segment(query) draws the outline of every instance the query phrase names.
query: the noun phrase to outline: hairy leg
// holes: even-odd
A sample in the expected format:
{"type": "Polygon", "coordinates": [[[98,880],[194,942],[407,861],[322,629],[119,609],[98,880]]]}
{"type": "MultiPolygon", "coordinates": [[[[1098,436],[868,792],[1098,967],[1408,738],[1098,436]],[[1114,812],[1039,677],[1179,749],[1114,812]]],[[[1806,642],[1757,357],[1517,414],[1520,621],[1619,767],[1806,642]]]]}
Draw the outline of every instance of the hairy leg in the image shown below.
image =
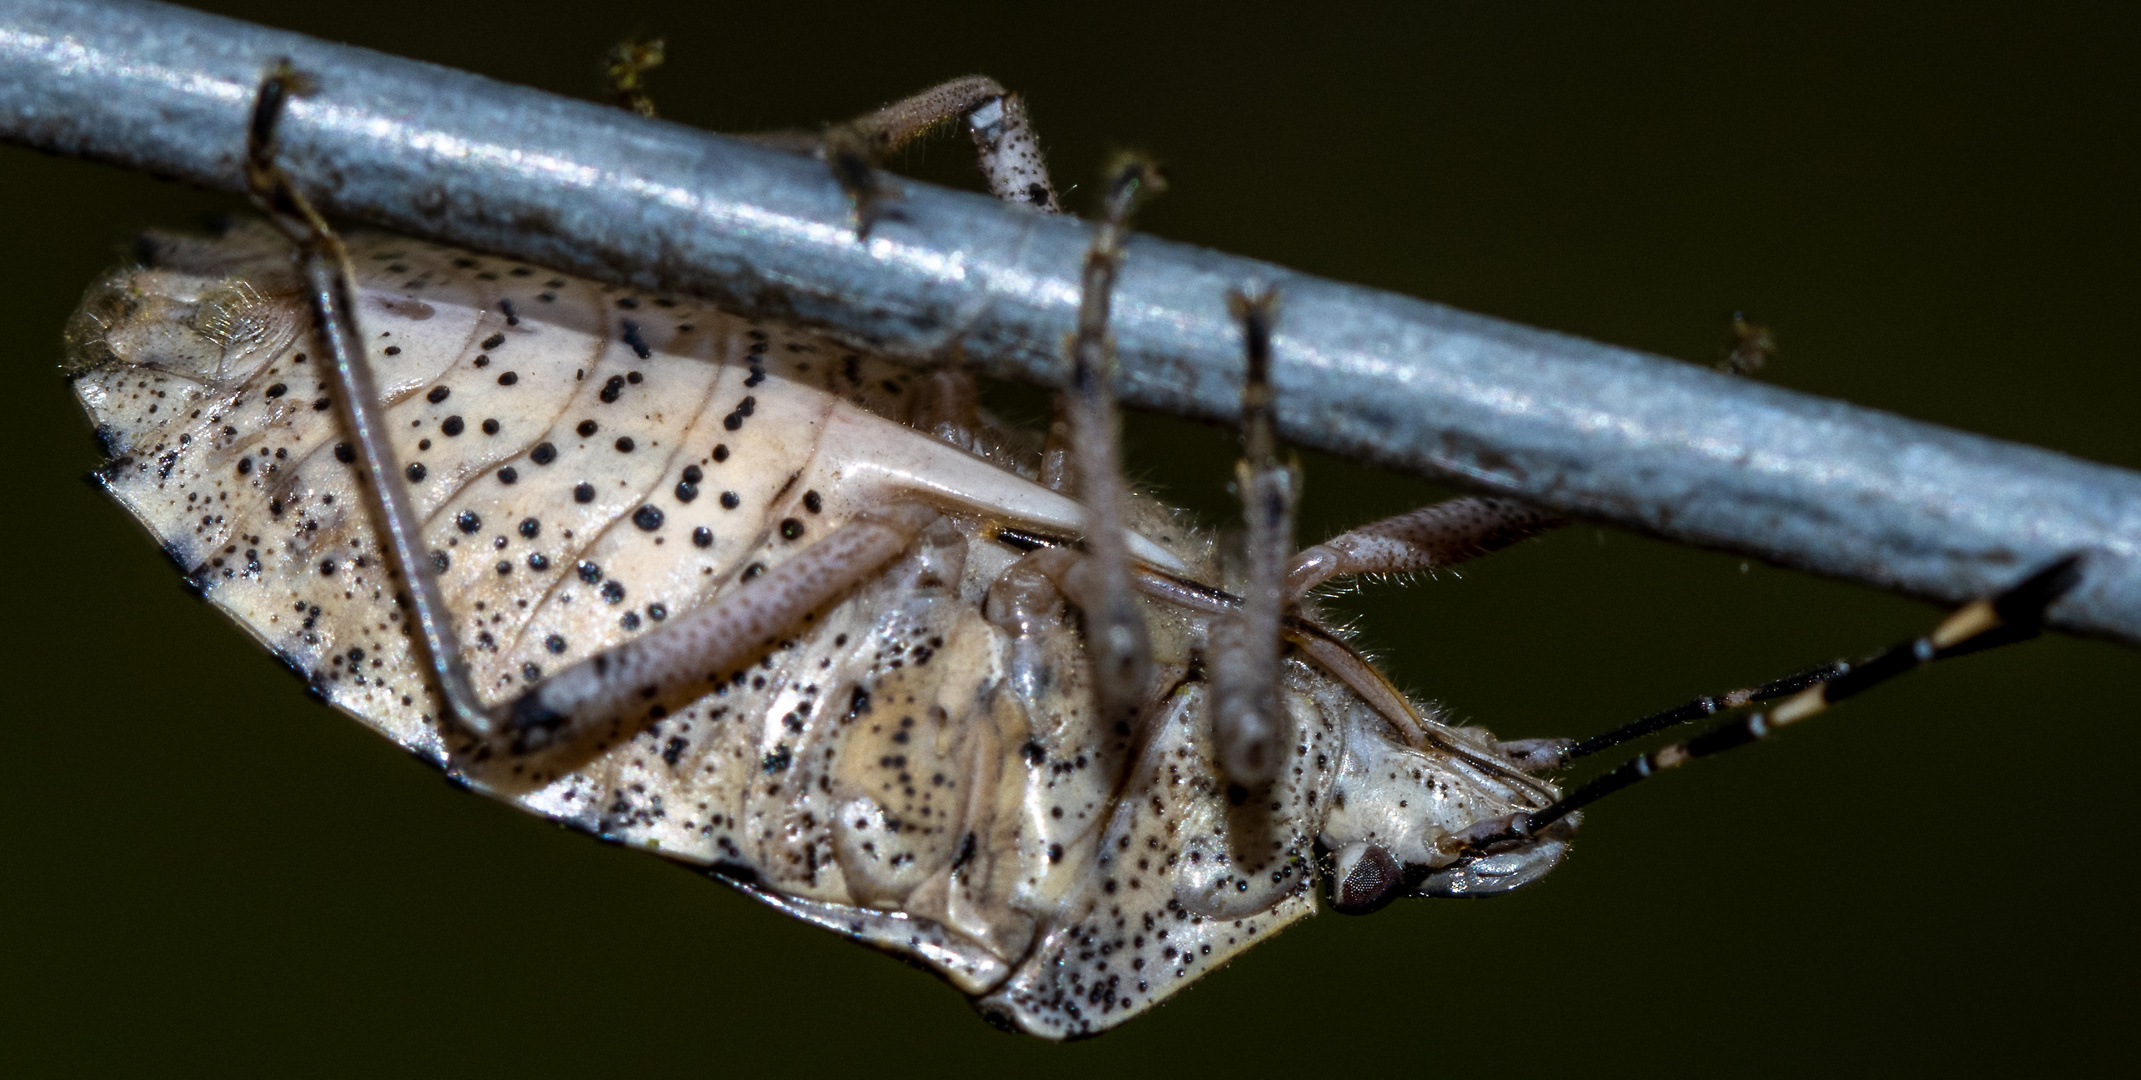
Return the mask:
{"type": "Polygon", "coordinates": [[[1289,602],[1297,602],[1314,588],[1337,577],[1367,574],[1404,573],[1437,569],[1485,555],[1561,525],[1561,520],[1544,511],[1512,499],[1465,496],[1362,526],[1300,551],[1286,573],[1286,589],[1289,602]]]}
{"type": "Polygon", "coordinates": [[[1087,648],[1100,709],[1112,719],[1129,720],[1143,702],[1151,670],[1149,634],[1133,589],[1124,505],[1128,494],[1121,470],[1118,427],[1112,388],[1114,352],[1107,330],[1112,292],[1121,262],[1129,215],[1137,202],[1162,186],[1155,168],[1144,160],[1127,160],[1110,171],[1104,213],[1085,261],[1077,331],[1070,343],[1070,372],[1057,409],[1068,429],[1080,497],[1086,508],[1085,560],[1065,582],[1068,594],[1084,612],[1087,648]]]}
{"type": "Polygon", "coordinates": [[[1294,510],[1300,485],[1299,469],[1280,459],[1271,411],[1270,340],[1277,313],[1277,294],[1268,291],[1253,297],[1237,293],[1229,299],[1242,328],[1245,360],[1241,428],[1242,455],[1235,466],[1244,519],[1244,555],[1247,572],[1243,598],[1235,611],[1212,621],[1207,656],[1213,688],[1213,737],[1229,800],[1229,841],[1235,861],[1251,873],[1261,873],[1269,860],[1284,855],[1274,810],[1283,802],[1274,797],[1287,747],[1293,740],[1280,690],[1281,651],[1284,647],[1285,574],[1293,543],[1294,510]]]}
{"type": "Polygon", "coordinates": [[[752,660],[813,611],[843,596],[900,555],[939,514],[932,508],[918,503],[896,503],[871,516],[854,519],[752,582],[710,604],[669,620],[659,628],[555,673],[514,700],[506,709],[505,749],[518,756],[581,743],[614,727],[622,718],[632,726],[661,718],[663,701],[681,689],[718,685],[740,665],[752,660]]]}
{"type": "Polygon", "coordinates": [[[1052,213],[1061,211],[1036,134],[1022,100],[989,76],[973,75],[949,80],[838,126],[875,162],[956,120],[964,120],[980,156],[980,167],[993,195],[1003,200],[1030,204],[1052,213]]]}
{"type": "MultiPolygon", "coordinates": [[[[1001,200],[1033,206],[1049,214],[1062,212],[1038,137],[1021,98],[988,76],[972,75],[947,81],[829,129],[816,146],[856,204],[859,233],[878,217],[887,194],[874,169],[887,155],[962,121],[977,150],[979,168],[992,194],[1001,200]]],[[[943,439],[970,448],[979,423],[978,384],[971,373],[956,367],[932,372],[931,411],[923,426],[943,439]]]]}
{"type": "Polygon", "coordinates": [[[1276,779],[1282,758],[1284,718],[1278,692],[1287,563],[1292,551],[1293,516],[1300,485],[1299,469],[1280,460],[1271,412],[1270,339],[1277,312],[1276,293],[1267,292],[1253,298],[1237,294],[1231,300],[1243,330],[1246,370],[1242,400],[1242,454],[1235,471],[1243,508],[1247,583],[1239,610],[1213,622],[1210,659],[1215,697],[1214,730],[1220,761],[1238,803],[1276,779]]]}

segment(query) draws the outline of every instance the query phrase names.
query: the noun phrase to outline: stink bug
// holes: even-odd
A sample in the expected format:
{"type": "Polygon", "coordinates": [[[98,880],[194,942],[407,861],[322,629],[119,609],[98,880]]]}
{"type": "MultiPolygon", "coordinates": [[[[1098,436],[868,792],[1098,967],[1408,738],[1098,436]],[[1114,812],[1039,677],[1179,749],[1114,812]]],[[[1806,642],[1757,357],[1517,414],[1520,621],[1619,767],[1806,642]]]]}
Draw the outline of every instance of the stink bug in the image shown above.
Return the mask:
{"type": "MultiPolygon", "coordinates": [[[[1834,651],[1836,638],[1832,623],[1831,628],[1818,639],[1818,643],[1809,647],[1803,646],[1785,657],[1777,658],[1783,662],[1790,663],[1802,659],[1807,659],[1834,651]]],[[[1774,666],[1774,662],[1763,665],[1744,664],[1730,676],[1723,677],[1724,681],[1710,680],[1690,689],[1704,688],[1714,681],[1718,685],[1726,685],[1734,678],[1745,675],[1765,673],[1774,666]]],[[[1712,325],[1704,324],[1701,328],[1700,347],[1706,349],[1714,332],[1712,325]]],[[[1581,706],[1570,709],[1571,713],[1587,717],[1597,715],[1592,705],[1587,701],[1581,706]]],[[[1537,725],[1536,730],[1554,731],[1570,729],[1572,725],[1558,721],[1554,723],[1537,725]]],[[[1245,965],[1243,969],[1234,973],[1234,977],[1246,977],[1255,965],[1245,965]]],[[[1663,704],[1654,690],[1644,701],[1648,703],[1663,704]]],[[[1622,709],[1617,711],[1608,710],[1610,718],[1616,718],[1622,713],[1634,710],[1622,709]]],[[[1429,672],[1423,672],[1418,678],[1424,685],[1428,685],[1429,672]]],[[[1425,922],[1428,917],[1428,912],[1420,912],[1413,916],[1425,922]]],[[[1443,916],[1447,918],[1471,918],[1475,916],[1467,915],[1443,916]]],[[[1482,564],[1482,573],[1492,573],[1487,564],[1482,564]]],[[[1493,715],[1483,709],[1479,709],[1479,715],[1493,715]]],[[[1313,482],[1309,490],[1313,493],[1316,489],[1313,482]]],[[[1362,932],[1359,927],[1353,927],[1354,932],[1362,932]]],[[[1668,663],[1660,666],[1671,667],[1675,665],[1668,663]]],[[[1479,583],[1475,582],[1471,586],[1476,589],[1479,583]]],[[[1189,1000],[1197,1000],[1193,994],[1189,1000]]],[[[1386,913],[1385,918],[1394,917],[1386,913]]],[[[1713,790],[1712,795],[1714,800],[1716,794],[1713,790]]],[[[1857,641],[1857,637],[1853,636],[1852,640],[1857,641]]],[[[1366,517],[1374,515],[1360,515],[1366,517]]]]}

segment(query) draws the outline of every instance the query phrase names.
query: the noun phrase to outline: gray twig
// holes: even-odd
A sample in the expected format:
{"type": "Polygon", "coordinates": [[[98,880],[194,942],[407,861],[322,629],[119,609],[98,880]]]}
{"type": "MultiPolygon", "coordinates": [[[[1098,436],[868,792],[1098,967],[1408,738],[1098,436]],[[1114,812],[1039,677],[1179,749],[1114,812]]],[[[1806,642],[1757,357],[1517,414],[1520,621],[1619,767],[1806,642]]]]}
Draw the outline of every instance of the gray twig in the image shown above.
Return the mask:
{"type": "MultiPolygon", "coordinates": [[[[994,376],[1055,385],[1076,318],[1086,226],[911,181],[861,242],[842,192],[822,164],[804,157],[450,70],[163,5],[125,0],[0,0],[0,138],[233,190],[241,186],[247,110],[265,66],[288,56],[319,88],[291,105],[281,130],[286,169],[331,212],[411,234],[494,251],[634,287],[695,294],[739,311],[795,321],[896,356],[927,361],[960,353],[994,376]]],[[[1129,245],[1114,312],[1123,401],[1176,414],[1231,421],[1238,407],[1241,354],[1226,295],[1253,282],[1284,294],[1272,368],[1281,433],[1299,443],[1663,536],[1949,602],[1984,594],[2065,553],[2093,550],[2084,584],[2051,612],[2055,626],[2141,643],[2141,475],[1714,373],[1697,367],[1142,236],[1129,245]]]]}

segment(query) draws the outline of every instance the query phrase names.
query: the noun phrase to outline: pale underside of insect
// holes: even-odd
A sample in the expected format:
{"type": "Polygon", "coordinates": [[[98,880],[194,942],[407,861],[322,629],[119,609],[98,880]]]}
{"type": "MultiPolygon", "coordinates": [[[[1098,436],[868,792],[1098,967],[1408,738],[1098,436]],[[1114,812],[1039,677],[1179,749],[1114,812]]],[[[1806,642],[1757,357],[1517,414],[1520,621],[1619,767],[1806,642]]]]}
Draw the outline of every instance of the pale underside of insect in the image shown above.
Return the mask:
{"type": "MultiPolygon", "coordinates": [[[[1551,526],[1547,515],[1503,500],[1462,500],[1377,523],[1294,555],[1286,522],[1293,471],[1278,464],[1267,427],[1244,419],[1244,557],[1151,498],[1114,494],[1112,414],[1077,411],[1105,325],[1107,239],[1095,239],[1071,380],[1046,441],[991,419],[960,372],[919,372],[828,339],[508,261],[380,234],[349,238],[351,305],[377,407],[345,416],[305,286],[284,236],[253,224],[214,238],[146,237],[143,262],[92,288],[70,331],[75,388],[113,459],[97,476],[148,528],[199,591],[297,671],[322,698],[469,786],[536,814],[709,871],[773,907],[937,970],[999,1024],[1058,1039],[1112,1028],[1317,907],[1366,913],[1399,896],[1489,896],[1533,882],[1562,860],[1587,801],[1684,760],[1755,739],[1909,667],[2023,634],[2072,566],[1854,669],[1840,663],[1656,716],[1575,748],[1561,739],[1504,743],[1412,703],[1320,621],[1307,590],[1339,574],[1446,566],[1551,526]],[[1789,694],[1782,708],[1635,761],[1567,798],[1534,772],[1717,709],[1789,694]],[[422,556],[395,555],[357,427],[382,431],[422,556]],[[417,627],[428,576],[452,624],[444,639],[417,627]],[[651,656],[676,669],[640,683],[651,656]]],[[[1055,200],[1037,156],[981,132],[1025,134],[1016,101],[985,80],[959,80],[833,132],[822,149],[856,196],[858,233],[887,196],[864,159],[949,113],[971,124],[998,195],[1050,210],[1055,200]]],[[[1264,404],[1257,315],[1245,300],[1246,418],[1264,404]]],[[[255,184],[279,180],[255,114],[255,184]]]]}
{"type": "MultiPolygon", "coordinates": [[[[479,689],[493,701],[740,589],[874,507],[919,494],[942,512],[908,551],[862,587],[787,631],[758,659],[623,719],[581,761],[484,761],[441,720],[315,351],[287,244],[255,226],[215,239],[151,238],[150,266],[119,272],[84,303],[77,391],[116,460],[99,474],[199,588],[335,706],[491,795],[600,836],[714,870],[774,907],[932,966],[1007,1024],[1058,1038],[1110,1027],[1317,907],[1318,854],[1374,840],[1426,895],[1492,892],[1531,880],[1559,860],[1566,837],[1434,877],[1440,837],[1551,801],[1554,788],[1517,770],[1491,735],[1420,716],[1411,734],[1299,650],[1283,664],[1283,700],[1298,739],[1273,812],[1279,838],[1270,856],[1242,866],[1230,848],[1227,787],[1215,759],[1202,657],[1213,613],[1145,598],[1158,676],[1135,724],[1104,724],[1091,705],[1078,613],[1026,559],[1080,533],[1079,504],[1037,482],[1038,440],[987,421],[956,423],[933,378],[804,334],[397,237],[356,236],[364,326],[406,478],[479,689]]],[[[1155,502],[1135,500],[1131,548],[1143,566],[1182,583],[1224,582],[1214,539],[1155,502]]]]}

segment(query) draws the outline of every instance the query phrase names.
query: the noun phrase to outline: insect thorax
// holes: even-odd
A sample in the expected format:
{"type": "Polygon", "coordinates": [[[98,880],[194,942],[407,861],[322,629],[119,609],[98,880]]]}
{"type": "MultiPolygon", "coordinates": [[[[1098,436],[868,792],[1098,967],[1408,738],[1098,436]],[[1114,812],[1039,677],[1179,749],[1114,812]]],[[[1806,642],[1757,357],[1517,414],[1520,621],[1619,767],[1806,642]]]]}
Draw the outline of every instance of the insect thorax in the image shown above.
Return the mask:
{"type": "MultiPolygon", "coordinates": [[[[892,567],[771,645],[757,661],[648,704],[577,760],[493,761],[441,723],[377,539],[285,249],[249,228],[215,241],[158,238],[152,267],[123,271],[90,293],[72,331],[77,390],[114,458],[99,478],[147,526],[197,587],[342,711],[499,798],[607,838],[712,869],[773,906],[934,967],[1004,1022],[1055,1038],[1108,1028],[1316,907],[1319,853],[1369,839],[1418,872],[1435,863],[1438,838],[1526,805],[1504,776],[1402,744],[1386,721],[1322,668],[1290,658],[1282,694],[1296,738],[1268,808],[1269,844],[1239,855],[1229,825],[1241,795],[1219,781],[1200,657],[1209,617],[1148,602],[1160,679],[1138,723],[1102,723],[1089,703],[1078,614],[997,530],[1010,523],[1075,536],[1077,506],[1035,482],[1032,440],[990,422],[938,439],[929,377],[810,335],[391,236],[352,239],[363,288],[360,313],[392,438],[479,689],[496,700],[734,590],[895,492],[922,490],[947,513],[892,567]]],[[[1221,580],[1211,538],[1143,499],[1132,519],[1150,557],[1197,581],[1221,580]]],[[[1445,728],[1490,754],[1484,732],[1445,728]]]]}

